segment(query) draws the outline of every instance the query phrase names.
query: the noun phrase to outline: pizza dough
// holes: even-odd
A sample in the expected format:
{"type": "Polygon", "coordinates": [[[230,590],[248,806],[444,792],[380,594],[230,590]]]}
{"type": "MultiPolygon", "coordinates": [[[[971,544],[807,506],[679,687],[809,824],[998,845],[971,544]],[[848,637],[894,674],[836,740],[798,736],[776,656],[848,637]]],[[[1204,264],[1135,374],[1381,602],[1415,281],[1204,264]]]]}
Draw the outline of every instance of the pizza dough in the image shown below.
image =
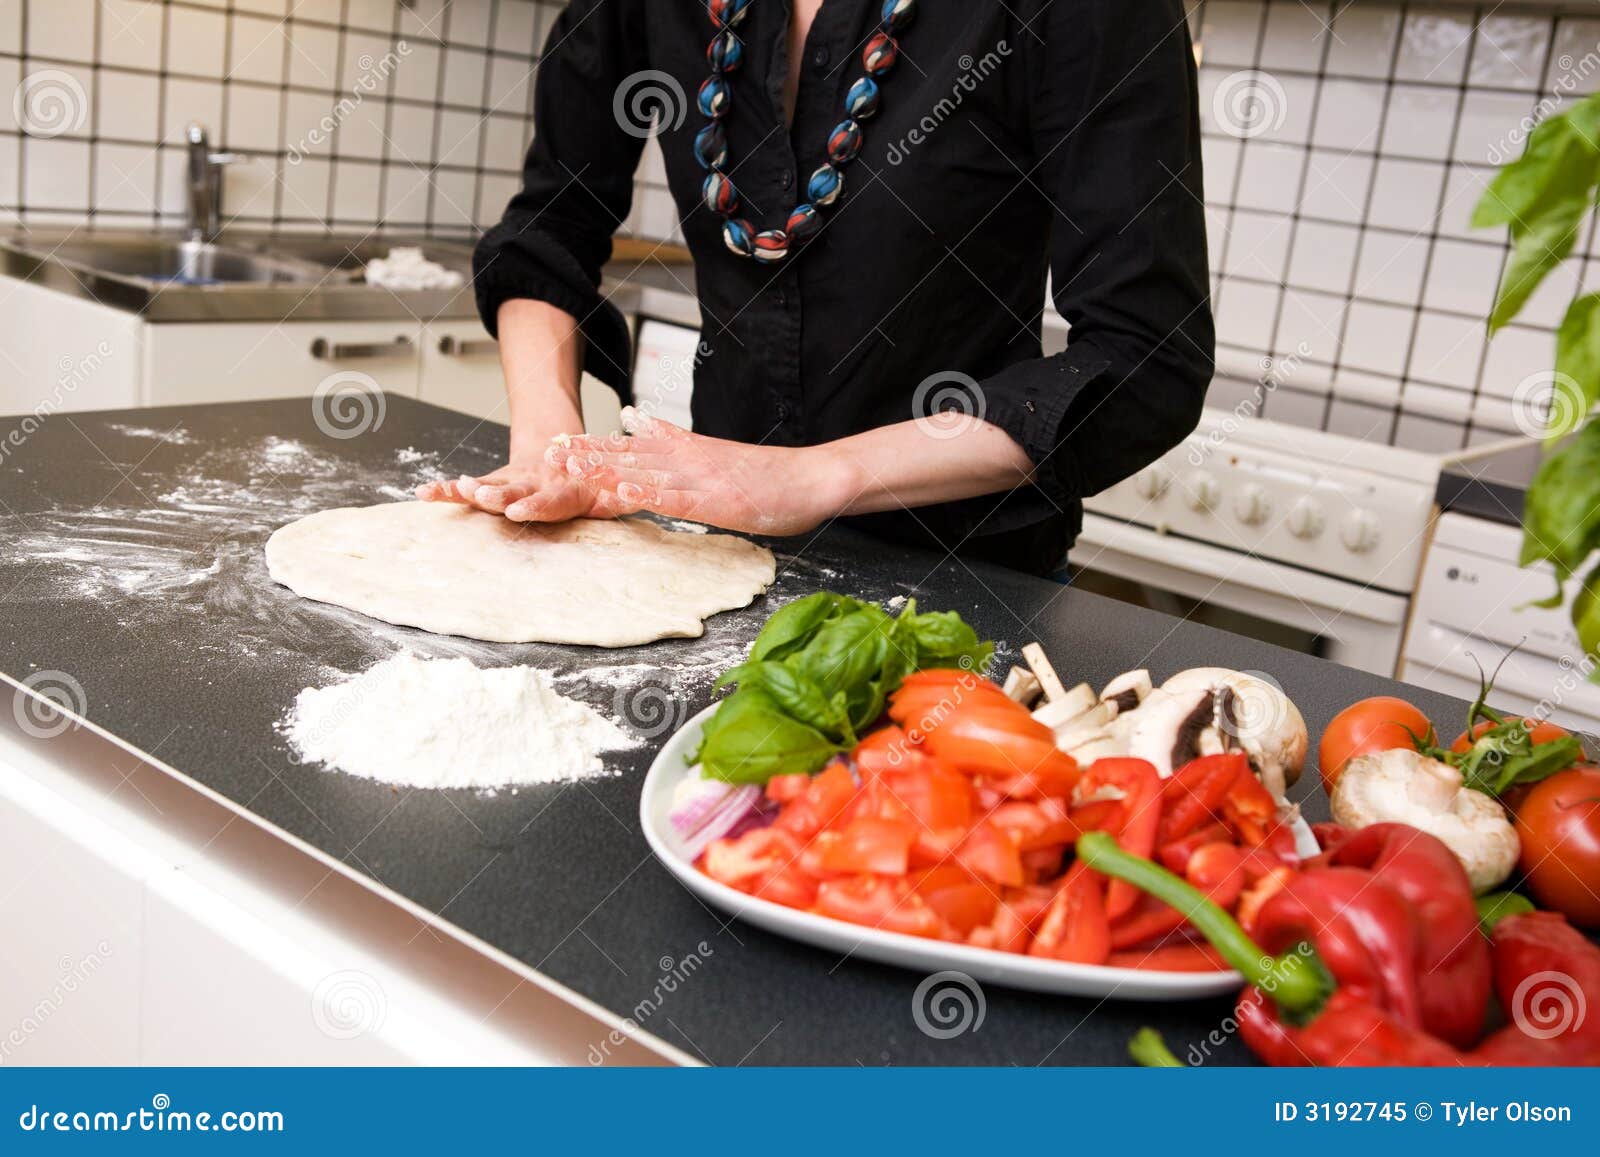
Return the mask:
{"type": "Polygon", "coordinates": [[[622,647],[669,637],[700,636],[708,615],[746,605],[775,579],[772,552],[735,535],[672,532],[644,519],[602,520],[580,519],[558,524],[520,523],[451,503],[402,502],[319,512],[280,528],[269,537],[265,550],[270,576],[303,597],[344,607],[391,623],[496,642],[550,642],[622,647]]]}

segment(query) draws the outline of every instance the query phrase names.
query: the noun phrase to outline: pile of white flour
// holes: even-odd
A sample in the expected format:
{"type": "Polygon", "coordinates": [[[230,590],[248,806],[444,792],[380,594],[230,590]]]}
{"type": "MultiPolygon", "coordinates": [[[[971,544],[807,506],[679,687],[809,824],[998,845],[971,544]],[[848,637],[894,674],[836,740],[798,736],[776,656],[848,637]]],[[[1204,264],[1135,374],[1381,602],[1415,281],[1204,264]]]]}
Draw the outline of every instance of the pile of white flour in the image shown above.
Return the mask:
{"type": "Polygon", "coordinates": [[[555,692],[548,673],[527,666],[481,669],[465,658],[427,660],[401,653],[344,682],[325,687],[308,687],[300,692],[282,729],[301,757],[361,777],[410,787],[478,789],[566,781],[607,775],[598,752],[633,746],[635,740],[591,707],[555,692]]]}

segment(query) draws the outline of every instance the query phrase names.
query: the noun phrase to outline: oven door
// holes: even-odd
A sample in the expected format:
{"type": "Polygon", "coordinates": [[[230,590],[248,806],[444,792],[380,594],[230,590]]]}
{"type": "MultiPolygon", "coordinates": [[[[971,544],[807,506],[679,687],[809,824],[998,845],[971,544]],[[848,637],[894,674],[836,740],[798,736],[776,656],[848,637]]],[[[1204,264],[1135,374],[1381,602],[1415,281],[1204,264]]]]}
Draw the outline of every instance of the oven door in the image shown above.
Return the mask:
{"type": "Polygon", "coordinates": [[[1086,512],[1082,531],[1070,556],[1073,585],[1389,677],[1395,673],[1409,604],[1405,597],[1286,565],[1086,512]]]}

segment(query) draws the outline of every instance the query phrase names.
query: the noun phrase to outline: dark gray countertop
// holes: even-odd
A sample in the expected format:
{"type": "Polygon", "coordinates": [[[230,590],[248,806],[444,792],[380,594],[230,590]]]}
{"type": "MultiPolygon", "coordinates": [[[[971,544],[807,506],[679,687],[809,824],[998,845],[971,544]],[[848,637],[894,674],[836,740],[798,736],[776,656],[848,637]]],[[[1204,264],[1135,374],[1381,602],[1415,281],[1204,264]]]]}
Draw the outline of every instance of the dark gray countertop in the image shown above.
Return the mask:
{"type": "MultiPolygon", "coordinates": [[[[1148,664],[1159,678],[1188,666],[1221,664],[1271,673],[1302,708],[1314,732],[1353,698],[1397,689],[1386,680],[1011,572],[907,550],[838,530],[779,543],[779,582],[750,608],[714,618],[704,640],[672,640],[627,650],[482,644],[396,628],[298,599],[268,580],[259,548],[272,528],[317,508],[384,501],[435,471],[481,473],[505,447],[504,428],[393,396],[377,429],[341,439],[320,432],[309,400],[51,416],[0,461],[0,670],[15,679],[63,671],[81,688],[87,717],[259,817],[687,1052],[718,1064],[1120,1064],[1129,1034],[1144,1023],[1159,1024],[1180,1056],[1194,1045],[1224,1063],[1249,1059],[1227,1032],[1228,999],[1161,1006],[1045,997],[986,986],[982,1027],[945,1041],[922,1034],[911,1014],[919,974],[852,960],[784,940],[710,913],[652,858],[637,827],[638,788],[659,739],[614,758],[619,777],[489,796],[460,791],[404,791],[297,763],[274,728],[300,689],[371,665],[404,644],[426,655],[466,654],[482,665],[534,663],[560,672],[562,690],[652,731],[649,705],[666,702],[677,720],[709,703],[714,674],[777,604],[825,586],[876,600],[910,592],[926,608],[957,609],[1013,656],[1021,644],[1038,637],[1065,675],[1097,684],[1124,669],[1148,664]],[[692,977],[663,993],[661,977],[692,952],[702,957],[692,977]]],[[[1462,710],[1452,700],[1408,688],[1404,693],[1445,719],[1462,710]]],[[[1319,791],[1306,811],[1325,815],[1319,791]]]]}

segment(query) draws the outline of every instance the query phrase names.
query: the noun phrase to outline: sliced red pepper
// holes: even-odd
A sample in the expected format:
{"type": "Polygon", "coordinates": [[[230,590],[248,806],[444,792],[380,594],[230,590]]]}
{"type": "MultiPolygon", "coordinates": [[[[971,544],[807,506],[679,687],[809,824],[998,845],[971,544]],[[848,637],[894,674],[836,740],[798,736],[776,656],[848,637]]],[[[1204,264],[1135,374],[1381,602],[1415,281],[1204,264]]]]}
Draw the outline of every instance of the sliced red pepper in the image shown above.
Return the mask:
{"type": "Polygon", "coordinates": [[[1298,863],[1292,831],[1280,820],[1277,802],[1246,765],[1229,787],[1222,800],[1222,813],[1225,821],[1246,845],[1264,847],[1288,863],[1298,863]]]}
{"type": "Polygon", "coordinates": [[[1044,914],[1028,953],[1071,962],[1104,965],[1110,953],[1110,932],[1105,899],[1106,886],[1102,878],[1080,863],[1068,871],[1055,897],[1044,914]]]}
{"type": "MultiPolygon", "coordinates": [[[[1232,844],[1214,843],[1201,848],[1189,859],[1187,879],[1213,902],[1226,909],[1237,903],[1247,881],[1245,865],[1248,853],[1232,844]]],[[[1113,949],[1127,949],[1173,932],[1185,923],[1185,917],[1174,908],[1147,895],[1141,895],[1139,901],[1126,917],[1112,922],[1111,943],[1113,949]]]]}
{"type": "MultiPolygon", "coordinates": [[[[1162,780],[1156,768],[1146,760],[1132,758],[1104,758],[1094,762],[1082,775],[1077,790],[1080,796],[1091,798],[1108,788],[1121,793],[1120,808],[1116,828],[1117,841],[1126,852],[1147,859],[1153,855],[1161,819],[1162,780]]],[[[1114,880],[1105,899],[1108,919],[1115,920],[1132,908],[1141,892],[1127,881],[1114,880]]]]}
{"type": "Polygon", "coordinates": [[[1163,802],[1158,844],[1164,845],[1189,834],[1202,825],[1216,820],[1224,798],[1241,773],[1249,774],[1248,759],[1242,752],[1198,757],[1180,768],[1163,783],[1163,802]]]}
{"type": "Polygon", "coordinates": [[[1200,848],[1211,843],[1233,843],[1233,835],[1222,822],[1215,822],[1204,826],[1179,839],[1158,846],[1155,858],[1171,871],[1181,874],[1185,871],[1190,857],[1200,848]]]}

